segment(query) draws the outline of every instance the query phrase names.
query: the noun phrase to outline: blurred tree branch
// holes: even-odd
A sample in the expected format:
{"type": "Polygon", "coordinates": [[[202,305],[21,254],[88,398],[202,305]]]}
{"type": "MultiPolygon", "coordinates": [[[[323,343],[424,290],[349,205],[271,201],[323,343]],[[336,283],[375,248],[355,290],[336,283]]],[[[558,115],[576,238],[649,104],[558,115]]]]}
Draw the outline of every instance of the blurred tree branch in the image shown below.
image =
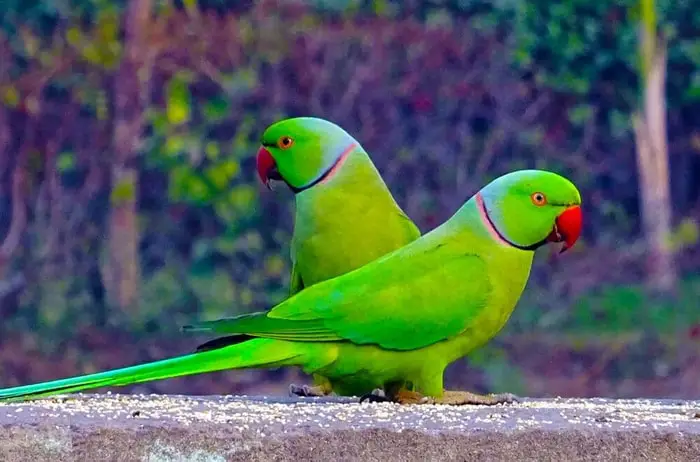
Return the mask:
{"type": "MultiPolygon", "coordinates": [[[[28,149],[25,147],[16,158],[15,165],[10,176],[11,218],[8,230],[0,246],[0,266],[4,272],[5,266],[20,244],[23,232],[27,223],[27,213],[25,200],[26,188],[26,173],[28,154],[28,149]]],[[[7,109],[4,107],[0,107],[0,154],[3,159],[7,159],[11,158],[10,151],[11,137],[9,127],[9,121],[7,115],[7,109]]],[[[6,160],[7,165],[10,163],[6,160]]]]}
{"type": "Polygon", "coordinates": [[[137,212],[138,172],[136,159],[141,148],[146,100],[148,93],[147,85],[151,78],[154,57],[149,39],[149,27],[152,23],[153,0],[130,0],[124,18],[124,53],[114,79],[114,129],[112,143],[115,158],[111,164],[111,176],[112,186],[108,224],[108,262],[103,270],[105,286],[109,300],[124,310],[136,306],[140,276],[139,249],[140,237],[137,212]]]}
{"type": "MultiPolygon", "coordinates": [[[[646,277],[641,263],[649,256],[647,240],[629,241],[637,224],[642,182],[629,177],[635,166],[633,133],[628,115],[636,89],[634,64],[636,23],[617,18],[621,3],[592,10],[581,0],[563,5],[534,0],[515,28],[506,15],[476,12],[427,22],[410,14],[393,18],[345,15],[333,18],[302,4],[264,0],[242,13],[214,10],[192,2],[186,11],[172,2],[152,2],[156,13],[151,18],[143,2],[131,2],[127,11],[112,4],[90,6],[89,22],[72,10],[48,29],[25,23],[0,54],[0,96],[8,105],[10,146],[0,160],[4,195],[3,235],[11,226],[12,174],[21,155],[29,155],[24,201],[27,223],[10,265],[28,280],[21,299],[3,302],[37,325],[43,317],[100,325],[98,312],[106,312],[101,284],[107,285],[112,302],[129,311],[138,297],[140,309],[121,319],[142,326],[151,320],[166,330],[195,312],[216,316],[233,306],[266,308],[288,271],[279,252],[288,240],[289,202],[257,194],[250,163],[260,129],[280,117],[303,115],[326,117],[346,128],[366,147],[398,200],[425,231],[441,223],[473,192],[496,175],[518,168],[545,168],[565,174],[579,185],[585,200],[586,227],[580,244],[567,259],[566,273],[549,262],[532,271],[536,285],[546,291],[537,311],[565,318],[574,298],[602,285],[625,284],[646,277]],[[173,81],[181,88],[180,120],[171,118],[173,81]]],[[[669,55],[669,130],[671,159],[681,159],[698,101],[682,95],[691,79],[686,71],[696,49],[688,38],[669,55]]],[[[696,214],[697,191],[673,204],[681,215],[696,214]]],[[[676,257],[679,267],[697,268],[698,246],[676,257]]],[[[648,126],[637,137],[650,137],[648,126]]]]}
{"type": "Polygon", "coordinates": [[[654,0],[641,0],[640,56],[642,65],[643,97],[643,107],[633,117],[636,146],[637,162],[640,179],[640,197],[643,227],[650,252],[647,261],[648,284],[651,289],[662,292],[672,292],[676,285],[677,277],[673,253],[670,243],[672,211],[669,180],[669,166],[666,121],[666,98],[665,94],[667,55],[665,40],[657,36],[656,16],[654,0]]]}

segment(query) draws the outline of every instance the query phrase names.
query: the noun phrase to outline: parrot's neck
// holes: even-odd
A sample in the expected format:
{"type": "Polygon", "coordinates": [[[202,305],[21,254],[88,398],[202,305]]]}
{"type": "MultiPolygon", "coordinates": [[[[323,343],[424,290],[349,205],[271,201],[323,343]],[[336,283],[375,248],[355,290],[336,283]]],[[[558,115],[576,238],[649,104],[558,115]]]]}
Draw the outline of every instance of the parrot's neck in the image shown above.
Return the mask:
{"type": "Polygon", "coordinates": [[[449,221],[454,223],[458,230],[460,228],[468,229],[472,232],[476,233],[481,237],[485,238],[502,247],[515,249],[523,251],[534,251],[539,245],[525,247],[517,244],[511,241],[498,229],[496,224],[490,215],[487,208],[482,195],[478,192],[462,206],[449,221]]]}
{"type": "Polygon", "coordinates": [[[357,142],[353,142],[348,146],[347,146],[333,162],[327,170],[322,173],[319,177],[310,183],[302,187],[295,187],[287,182],[288,187],[293,191],[295,195],[315,187],[316,186],[328,182],[342,169],[348,158],[355,150],[359,149],[359,145],[357,142]]]}
{"type": "Polygon", "coordinates": [[[387,186],[366,152],[357,143],[352,151],[343,153],[341,161],[337,163],[330,175],[310,188],[296,194],[297,204],[330,193],[344,195],[347,191],[348,195],[357,198],[362,196],[373,197],[377,200],[381,200],[381,196],[389,197],[393,202],[387,186]]]}
{"type": "Polygon", "coordinates": [[[486,265],[491,287],[488,309],[483,311],[475,324],[480,328],[460,337],[455,341],[455,349],[445,355],[450,362],[466,355],[476,347],[484,344],[503,328],[513,311],[528,281],[534,255],[533,251],[524,250],[512,245],[501,237],[480,206],[479,196],[474,196],[460,208],[448,222],[441,241],[452,241],[453,251],[469,255],[478,255],[486,265]]]}

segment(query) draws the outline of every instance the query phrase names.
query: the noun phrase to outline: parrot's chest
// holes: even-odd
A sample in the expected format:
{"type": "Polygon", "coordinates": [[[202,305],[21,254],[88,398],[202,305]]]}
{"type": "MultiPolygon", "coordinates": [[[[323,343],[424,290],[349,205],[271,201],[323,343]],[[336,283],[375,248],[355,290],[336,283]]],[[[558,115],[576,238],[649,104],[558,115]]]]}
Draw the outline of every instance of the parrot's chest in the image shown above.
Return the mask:
{"type": "Polygon", "coordinates": [[[507,252],[501,255],[495,254],[483,259],[487,262],[491,288],[489,292],[489,296],[487,308],[481,311],[479,315],[468,323],[468,327],[459,337],[454,340],[460,353],[458,357],[465,355],[491,340],[505,326],[522,294],[528,280],[532,258],[529,252],[516,251],[518,252],[507,252]]]}
{"type": "Polygon", "coordinates": [[[317,232],[300,241],[296,249],[296,260],[302,279],[308,285],[343,274],[358,268],[400,247],[401,243],[393,236],[384,236],[382,232],[369,226],[357,226],[350,232],[345,232],[336,227],[325,228],[319,227],[317,232]]]}
{"type": "Polygon", "coordinates": [[[495,334],[505,325],[516,306],[523,292],[529,277],[532,260],[532,253],[513,249],[509,249],[502,254],[495,256],[489,263],[490,273],[494,275],[491,280],[492,285],[491,300],[490,304],[492,308],[486,311],[490,314],[490,320],[491,327],[495,334]]]}
{"type": "Polygon", "coordinates": [[[324,204],[323,210],[335,210],[337,213],[310,214],[305,217],[298,216],[293,243],[295,261],[305,286],[347,273],[362,266],[403,246],[412,240],[407,234],[403,220],[395,210],[391,210],[360,202],[336,207],[332,204],[324,204]]]}

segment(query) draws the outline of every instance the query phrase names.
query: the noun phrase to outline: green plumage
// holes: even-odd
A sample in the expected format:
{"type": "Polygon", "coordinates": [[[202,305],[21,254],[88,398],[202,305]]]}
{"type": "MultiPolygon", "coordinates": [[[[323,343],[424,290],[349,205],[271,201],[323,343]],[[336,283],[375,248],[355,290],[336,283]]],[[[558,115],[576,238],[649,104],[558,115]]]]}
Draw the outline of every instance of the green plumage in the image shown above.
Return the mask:
{"type": "Polygon", "coordinates": [[[207,351],[120,369],[48,382],[41,384],[10,388],[0,391],[0,401],[18,401],[63,393],[69,393],[89,389],[111,386],[121,386],[193,374],[237,368],[275,367],[293,359],[296,354],[294,344],[281,349],[276,341],[264,339],[254,339],[241,343],[225,347],[226,354],[222,354],[224,349],[207,351]]]}
{"type": "Polygon", "coordinates": [[[304,288],[351,271],[411,242],[420,236],[420,231],[397,204],[370,158],[359,143],[342,128],[324,119],[301,117],[277,122],[266,129],[262,137],[262,144],[272,157],[281,178],[292,188],[303,189],[295,194],[296,213],[291,248],[293,266],[290,291],[292,295],[304,288]],[[292,139],[294,145],[285,149],[280,148],[277,141],[284,137],[292,139]]]}
{"type": "Polygon", "coordinates": [[[420,232],[413,222],[408,218],[398,205],[366,153],[359,148],[347,158],[337,174],[325,182],[296,195],[296,212],[294,232],[291,243],[294,272],[301,281],[302,286],[306,287],[349,272],[409,243],[420,237],[420,232]]]}
{"type": "Polygon", "coordinates": [[[361,394],[397,383],[411,383],[416,390],[426,395],[440,397],[443,392],[443,373],[447,365],[491,339],[506,323],[527,282],[535,246],[543,244],[556,230],[557,219],[567,210],[580,204],[580,194],[569,181],[553,173],[527,170],[505,175],[486,186],[479,195],[472,198],[447,222],[419,239],[360,268],[333,279],[318,283],[289,298],[269,311],[198,324],[195,329],[256,338],[205,352],[104,373],[22,387],[0,390],[0,399],[24,399],[28,397],[88,389],[109,385],[122,385],[229,368],[286,366],[301,366],[304,371],[325,376],[340,394],[361,394]],[[530,198],[536,191],[549,197],[547,205],[533,205],[530,198]],[[521,216],[516,226],[511,225],[513,215],[521,216]]]}
{"type": "MultiPolygon", "coordinates": [[[[271,125],[262,135],[262,143],[271,154],[282,179],[293,187],[300,188],[312,183],[337,164],[336,170],[321,181],[295,195],[296,214],[291,246],[292,271],[290,281],[290,296],[304,288],[349,272],[409,243],[420,237],[420,231],[398,205],[370,158],[358,142],[339,126],[322,119],[303,117],[284,120],[271,125]],[[291,148],[281,149],[276,142],[283,137],[289,137],[295,141],[291,148]]],[[[319,374],[314,374],[314,382],[329,392],[332,388],[327,380],[319,374]]]]}

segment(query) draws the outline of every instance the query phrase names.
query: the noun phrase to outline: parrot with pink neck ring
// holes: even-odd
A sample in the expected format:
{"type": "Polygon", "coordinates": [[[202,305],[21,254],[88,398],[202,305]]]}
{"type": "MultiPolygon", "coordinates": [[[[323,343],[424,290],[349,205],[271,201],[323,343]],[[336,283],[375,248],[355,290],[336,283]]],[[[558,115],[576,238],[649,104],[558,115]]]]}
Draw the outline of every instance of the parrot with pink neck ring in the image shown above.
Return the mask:
{"type": "MultiPolygon", "coordinates": [[[[421,235],[420,231],[399,206],[367,153],[356,139],[339,126],[324,119],[309,117],[297,117],[283,120],[270,125],[261,136],[261,146],[257,154],[257,171],[262,182],[269,188],[271,180],[282,181],[294,192],[296,209],[291,248],[292,271],[290,281],[290,296],[314,284],[349,272],[413,241],[421,235]]],[[[331,384],[322,376],[314,375],[314,387],[290,385],[290,394],[301,396],[323,396],[332,393],[331,384]]]]}
{"type": "Polygon", "coordinates": [[[365,395],[378,388],[385,390],[387,399],[398,403],[489,404],[512,401],[506,394],[482,396],[466,391],[447,391],[442,387],[445,367],[491,340],[505,325],[520,298],[528,280],[535,251],[550,243],[563,243],[562,252],[574,246],[582,230],[581,196],[575,185],[561,175],[541,170],[521,170],[497,178],[474,195],[448,221],[412,242],[350,272],[309,286],[267,311],[202,322],[182,328],[188,331],[201,331],[228,335],[205,344],[192,354],[89,375],[0,390],[0,401],[17,401],[108,386],[118,386],[227,369],[297,366],[309,374],[317,374],[327,379],[339,395],[365,395]]]}

